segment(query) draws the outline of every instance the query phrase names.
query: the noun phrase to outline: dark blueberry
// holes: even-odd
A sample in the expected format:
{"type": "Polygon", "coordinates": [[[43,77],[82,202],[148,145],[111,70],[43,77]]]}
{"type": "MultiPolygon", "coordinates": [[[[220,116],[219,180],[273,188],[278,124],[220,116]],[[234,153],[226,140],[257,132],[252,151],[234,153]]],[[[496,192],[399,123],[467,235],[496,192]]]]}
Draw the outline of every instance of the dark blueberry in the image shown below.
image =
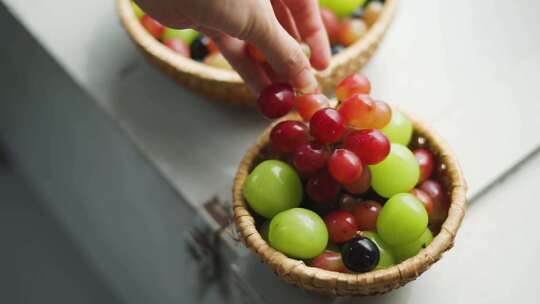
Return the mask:
{"type": "Polygon", "coordinates": [[[343,245],[341,252],[344,265],[351,271],[362,273],[371,271],[376,267],[379,261],[380,255],[378,248],[372,241],[364,237],[354,237],[343,245]]]}
{"type": "Polygon", "coordinates": [[[353,18],[362,19],[364,16],[364,9],[363,7],[359,7],[356,11],[351,14],[351,18],[353,18]]]}
{"type": "Polygon", "coordinates": [[[332,46],[331,51],[332,55],[334,55],[340,52],[346,48],[342,45],[338,44],[332,46]]]}
{"type": "Polygon", "coordinates": [[[210,40],[208,37],[204,36],[200,36],[193,41],[190,46],[190,50],[191,58],[198,61],[202,61],[209,53],[208,46],[210,40]]]}

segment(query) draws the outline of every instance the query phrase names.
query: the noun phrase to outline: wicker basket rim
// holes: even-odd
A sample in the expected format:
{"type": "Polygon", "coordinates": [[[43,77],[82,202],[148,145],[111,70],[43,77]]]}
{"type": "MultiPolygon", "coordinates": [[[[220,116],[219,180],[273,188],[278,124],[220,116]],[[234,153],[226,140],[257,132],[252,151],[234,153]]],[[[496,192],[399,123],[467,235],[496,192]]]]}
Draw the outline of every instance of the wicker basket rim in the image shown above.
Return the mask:
{"type": "MultiPolygon", "coordinates": [[[[428,142],[438,151],[442,162],[446,164],[448,176],[451,182],[450,207],[447,217],[443,224],[440,233],[435,236],[432,243],[415,256],[408,259],[396,265],[387,268],[360,274],[351,274],[334,272],[305,265],[303,261],[290,258],[272,248],[261,236],[255,226],[255,221],[249,210],[242,194],[242,187],[255,158],[263,147],[267,145],[270,130],[279,121],[268,127],[258,139],[255,145],[246,153],[239,166],[233,185],[233,206],[235,223],[238,231],[248,247],[252,248],[282,276],[294,272],[297,276],[302,277],[308,274],[310,278],[316,277],[320,284],[325,282],[334,287],[337,282],[356,282],[352,284],[381,285],[401,281],[404,273],[412,273],[419,275],[418,269],[425,269],[439,259],[444,252],[453,245],[453,241],[463,219],[466,208],[466,196],[467,186],[461,169],[454,155],[446,143],[432,130],[424,122],[406,112],[405,114],[413,120],[414,131],[427,138],[428,142]]],[[[290,115],[283,119],[298,119],[295,113],[294,117],[290,115]]]]}
{"type": "MultiPolygon", "coordinates": [[[[225,70],[213,67],[178,55],[159,42],[148,33],[138,21],[131,6],[131,0],[117,0],[117,12],[122,23],[134,41],[147,52],[158,58],[170,66],[179,71],[198,76],[199,78],[234,84],[239,84],[244,82],[235,71],[225,70]]],[[[335,69],[349,61],[352,57],[357,56],[358,52],[367,48],[375,42],[390,22],[397,8],[397,0],[386,0],[381,14],[377,20],[368,30],[364,37],[338,54],[333,56],[330,65],[326,70],[317,72],[318,79],[332,74],[335,69]]]]}

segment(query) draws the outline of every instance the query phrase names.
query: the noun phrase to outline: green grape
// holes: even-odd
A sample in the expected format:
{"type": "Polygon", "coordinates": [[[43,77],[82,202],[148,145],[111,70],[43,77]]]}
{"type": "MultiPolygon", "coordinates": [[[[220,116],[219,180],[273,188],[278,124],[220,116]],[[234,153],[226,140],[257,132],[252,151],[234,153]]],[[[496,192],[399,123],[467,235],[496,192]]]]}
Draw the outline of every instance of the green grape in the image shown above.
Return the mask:
{"type": "Polygon", "coordinates": [[[200,34],[199,32],[192,29],[175,29],[167,27],[166,26],[162,39],[163,41],[174,38],[179,39],[186,43],[188,45],[190,45],[200,34]]]}
{"type": "Polygon", "coordinates": [[[259,232],[260,234],[263,239],[268,242],[268,238],[269,230],[270,221],[269,220],[265,220],[261,226],[260,225],[259,232]]]}
{"type": "Polygon", "coordinates": [[[324,251],[328,242],[328,232],[324,221],[314,212],[310,210],[302,208],[294,208],[279,213],[270,221],[269,238],[271,246],[290,257],[304,259],[308,259],[316,257],[324,251]]]}
{"type": "Polygon", "coordinates": [[[320,5],[329,9],[340,18],[348,17],[367,1],[365,0],[319,0],[320,5]]]}
{"type": "Polygon", "coordinates": [[[428,214],[422,202],[412,194],[408,193],[399,193],[390,198],[384,205],[379,214],[377,221],[377,232],[382,239],[390,246],[401,246],[412,242],[419,238],[426,229],[428,222],[428,214]]]}
{"type": "Polygon", "coordinates": [[[299,176],[291,166],[284,162],[276,160],[268,160],[259,164],[250,174],[245,181],[243,189],[243,193],[250,207],[258,214],[267,218],[271,218],[279,212],[299,206],[302,200],[303,192],[302,185],[299,176]]]}
{"type": "Polygon", "coordinates": [[[378,248],[380,253],[380,257],[379,262],[376,267],[376,269],[381,269],[386,268],[395,264],[395,259],[392,253],[391,249],[380,237],[376,232],[368,231],[364,231],[366,232],[362,232],[362,235],[367,238],[374,242],[378,248]]]}
{"type": "Polygon", "coordinates": [[[138,19],[143,18],[141,17],[145,14],[143,10],[133,1],[131,1],[132,8],[137,18],[138,19]]]}
{"type": "Polygon", "coordinates": [[[390,152],[386,158],[378,164],[369,166],[371,174],[371,185],[378,194],[384,197],[388,198],[398,193],[407,192],[414,188],[418,181],[420,173],[419,165],[413,153],[406,147],[400,144],[392,144],[390,152]]]}
{"type": "Polygon", "coordinates": [[[408,244],[392,247],[391,249],[394,255],[399,262],[403,261],[418,254],[421,250],[429,245],[433,239],[433,233],[427,228],[422,235],[416,240],[408,244]]]}
{"type": "Polygon", "coordinates": [[[391,119],[389,123],[385,127],[380,130],[387,136],[391,143],[398,143],[407,146],[411,139],[413,131],[413,126],[411,120],[407,117],[401,112],[393,109],[391,119]]]}

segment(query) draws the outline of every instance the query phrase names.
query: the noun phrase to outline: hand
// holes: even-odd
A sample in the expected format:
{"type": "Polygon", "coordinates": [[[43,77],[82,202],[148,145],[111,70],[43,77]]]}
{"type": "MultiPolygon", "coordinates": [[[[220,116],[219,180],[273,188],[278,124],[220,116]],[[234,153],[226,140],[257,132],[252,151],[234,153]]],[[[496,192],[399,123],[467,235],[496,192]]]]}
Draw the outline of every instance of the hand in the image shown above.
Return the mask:
{"type": "Polygon", "coordinates": [[[136,0],[142,9],[164,25],[175,28],[194,28],[211,37],[232,66],[237,70],[251,90],[256,94],[270,83],[280,81],[289,83],[302,92],[306,93],[314,91],[318,85],[311,66],[319,70],[326,69],[330,60],[330,50],[328,38],[321,19],[317,0],[150,0],[136,0]],[[249,57],[245,50],[246,42],[255,46],[265,55],[271,69],[249,57]],[[299,44],[295,38],[300,39],[309,45],[312,51],[311,64],[304,54],[299,44]]]}

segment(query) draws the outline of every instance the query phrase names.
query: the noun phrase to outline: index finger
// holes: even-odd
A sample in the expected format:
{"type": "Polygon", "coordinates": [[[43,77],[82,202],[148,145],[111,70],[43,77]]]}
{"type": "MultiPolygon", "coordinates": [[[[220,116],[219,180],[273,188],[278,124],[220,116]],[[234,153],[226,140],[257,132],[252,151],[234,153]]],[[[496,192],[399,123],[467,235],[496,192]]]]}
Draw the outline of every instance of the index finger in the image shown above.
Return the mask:
{"type": "Polygon", "coordinates": [[[312,52],[311,61],[312,66],[320,70],[325,69],[329,64],[331,56],[329,39],[323,24],[317,0],[282,0],[288,7],[294,19],[299,32],[302,38],[310,47],[312,52]]]}

